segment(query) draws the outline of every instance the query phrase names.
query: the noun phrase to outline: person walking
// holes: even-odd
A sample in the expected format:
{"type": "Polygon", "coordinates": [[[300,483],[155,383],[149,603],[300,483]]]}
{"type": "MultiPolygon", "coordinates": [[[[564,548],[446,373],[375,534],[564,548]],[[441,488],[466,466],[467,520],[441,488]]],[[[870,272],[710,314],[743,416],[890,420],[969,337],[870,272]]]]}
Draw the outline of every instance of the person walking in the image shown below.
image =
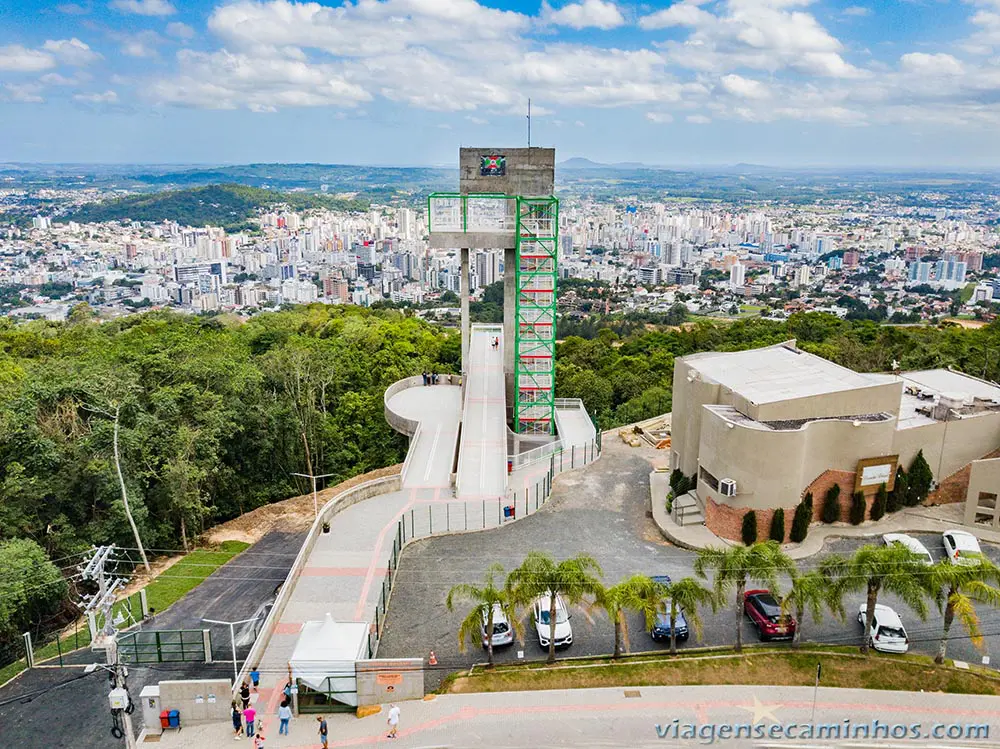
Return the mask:
{"type": "Polygon", "coordinates": [[[323,716],[318,716],[317,720],[319,723],[319,735],[323,749],[328,749],[328,729],[327,722],[323,716]]]}
{"type": "Polygon", "coordinates": [[[254,735],[254,725],[256,714],[254,707],[248,707],[243,710],[243,715],[246,725],[246,734],[248,738],[252,738],[254,735]]]}
{"type": "Polygon", "coordinates": [[[260,679],[259,666],[254,666],[250,673],[250,677],[253,687],[254,692],[259,692],[259,681],[260,679]]]}
{"type": "Polygon", "coordinates": [[[242,715],[237,703],[234,699],[231,706],[232,708],[231,718],[234,729],[234,740],[238,740],[244,736],[244,732],[242,722],[242,715]]]}
{"type": "Polygon", "coordinates": [[[254,742],[254,749],[265,749],[265,738],[262,733],[256,736],[254,742]]]}
{"type": "Polygon", "coordinates": [[[391,703],[387,722],[390,729],[387,735],[387,738],[393,739],[397,737],[398,727],[400,716],[400,710],[397,705],[391,703]]]}
{"type": "Polygon", "coordinates": [[[279,735],[283,734],[288,735],[289,731],[289,722],[292,716],[292,711],[287,701],[282,701],[278,711],[279,723],[279,735]]]}
{"type": "Polygon", "coordinates": [[[283,688],[284,701],[291,703],[292,686],[292,682],[289,680],[283,688]]]}
{"type": "Polygon", "coordinates": [[[246,680],[244,680],[241,685],[240,694],[242,705],[242,709],[245,711],[248,707],[250,703],[250,689],[248,684],[246,680]]]}

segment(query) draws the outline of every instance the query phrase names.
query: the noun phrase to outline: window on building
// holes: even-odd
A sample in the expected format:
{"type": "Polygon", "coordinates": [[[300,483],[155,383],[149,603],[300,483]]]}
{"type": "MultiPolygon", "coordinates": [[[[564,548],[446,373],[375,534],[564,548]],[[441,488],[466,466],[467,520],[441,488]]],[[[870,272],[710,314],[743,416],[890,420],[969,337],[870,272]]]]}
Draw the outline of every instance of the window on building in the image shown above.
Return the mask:
{"type": "Polygon", "coordinates": [[[718,479],[710,473],[703,467],[700,467],[699,472],[700,478],[714,490],[718,492],[719,484],[718,479]]]}
{"type": "Polygon", "coordinates": [[[997,506],[997,493],[980,492],[978,499],[978,507],[981,509],[995,509],[997,506]]]}

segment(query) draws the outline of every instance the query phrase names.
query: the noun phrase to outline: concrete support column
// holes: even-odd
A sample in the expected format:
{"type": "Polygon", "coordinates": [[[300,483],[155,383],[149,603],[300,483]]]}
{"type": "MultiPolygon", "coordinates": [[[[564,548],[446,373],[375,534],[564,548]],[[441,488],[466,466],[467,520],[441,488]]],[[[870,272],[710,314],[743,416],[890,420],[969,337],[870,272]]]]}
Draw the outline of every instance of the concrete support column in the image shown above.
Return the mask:
{"type": "Polygon", "coordinates": [[[516,314],[517,284],[516,286],[517,257],[515,248],[504,248],[504,306],[503,310],[504,330],[504,370],[506,389],[506,405],[508,414],[512,414],[515,401],[515,392],[516,314]]]}
{"type": "Polygon", "coordinates": [[[462,364],[463,383],[467,380],[469,359],[469,351],[471,332],[470,309],[470,278],[469,274],[470,252],[469,248],[460,248],[460,282],[461,316],[462,364]]]}

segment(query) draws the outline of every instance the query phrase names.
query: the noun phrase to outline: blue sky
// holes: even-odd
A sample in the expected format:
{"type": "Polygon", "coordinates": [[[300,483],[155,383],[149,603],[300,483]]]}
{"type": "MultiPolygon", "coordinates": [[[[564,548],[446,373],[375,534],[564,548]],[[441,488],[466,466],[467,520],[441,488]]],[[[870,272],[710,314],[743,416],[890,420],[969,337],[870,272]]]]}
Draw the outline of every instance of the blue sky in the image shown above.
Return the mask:
{"type": "Polygon", "coordinates": [[[0,161],[206,163],[278,161],[395,164],[454,164],[458,145],[521,145],[525,139],[524,106],[533,99],[533,144],[556,146],[559,160],[573,156],[677,166],[752,163],[797,166],[999,167],[1000,159],[1000,0],[689,0],[633,3],[614,0],[491,0],[360,0],[337,2],[158,0],[16,0],[0,11],[0,161]]]}

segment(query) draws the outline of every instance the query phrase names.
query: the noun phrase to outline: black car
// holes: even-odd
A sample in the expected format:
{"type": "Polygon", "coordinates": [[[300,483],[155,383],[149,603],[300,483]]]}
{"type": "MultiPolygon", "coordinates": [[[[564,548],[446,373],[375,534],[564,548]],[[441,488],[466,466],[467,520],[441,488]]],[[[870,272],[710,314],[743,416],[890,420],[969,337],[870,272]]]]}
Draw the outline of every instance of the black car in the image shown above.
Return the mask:
{"type": "MultiPolygon", "coordinates": [[[[661,611],[657,613],[654,624],[650,630],[651,637],[656,641],[669,640],[671,632],[670,627],[670,615],[671,601],[668,597],[661,602],[663,607],[661,611]]],[[[678,607],[675,618],[676,636],[677,641],[686,641],[689,636],[689,630],[688,623],[682,610],[678,607]]],[[[665,584],[670,583],[671,579],[667,574],[662,576],[653,576],[652,581],[665,584]]]]}

